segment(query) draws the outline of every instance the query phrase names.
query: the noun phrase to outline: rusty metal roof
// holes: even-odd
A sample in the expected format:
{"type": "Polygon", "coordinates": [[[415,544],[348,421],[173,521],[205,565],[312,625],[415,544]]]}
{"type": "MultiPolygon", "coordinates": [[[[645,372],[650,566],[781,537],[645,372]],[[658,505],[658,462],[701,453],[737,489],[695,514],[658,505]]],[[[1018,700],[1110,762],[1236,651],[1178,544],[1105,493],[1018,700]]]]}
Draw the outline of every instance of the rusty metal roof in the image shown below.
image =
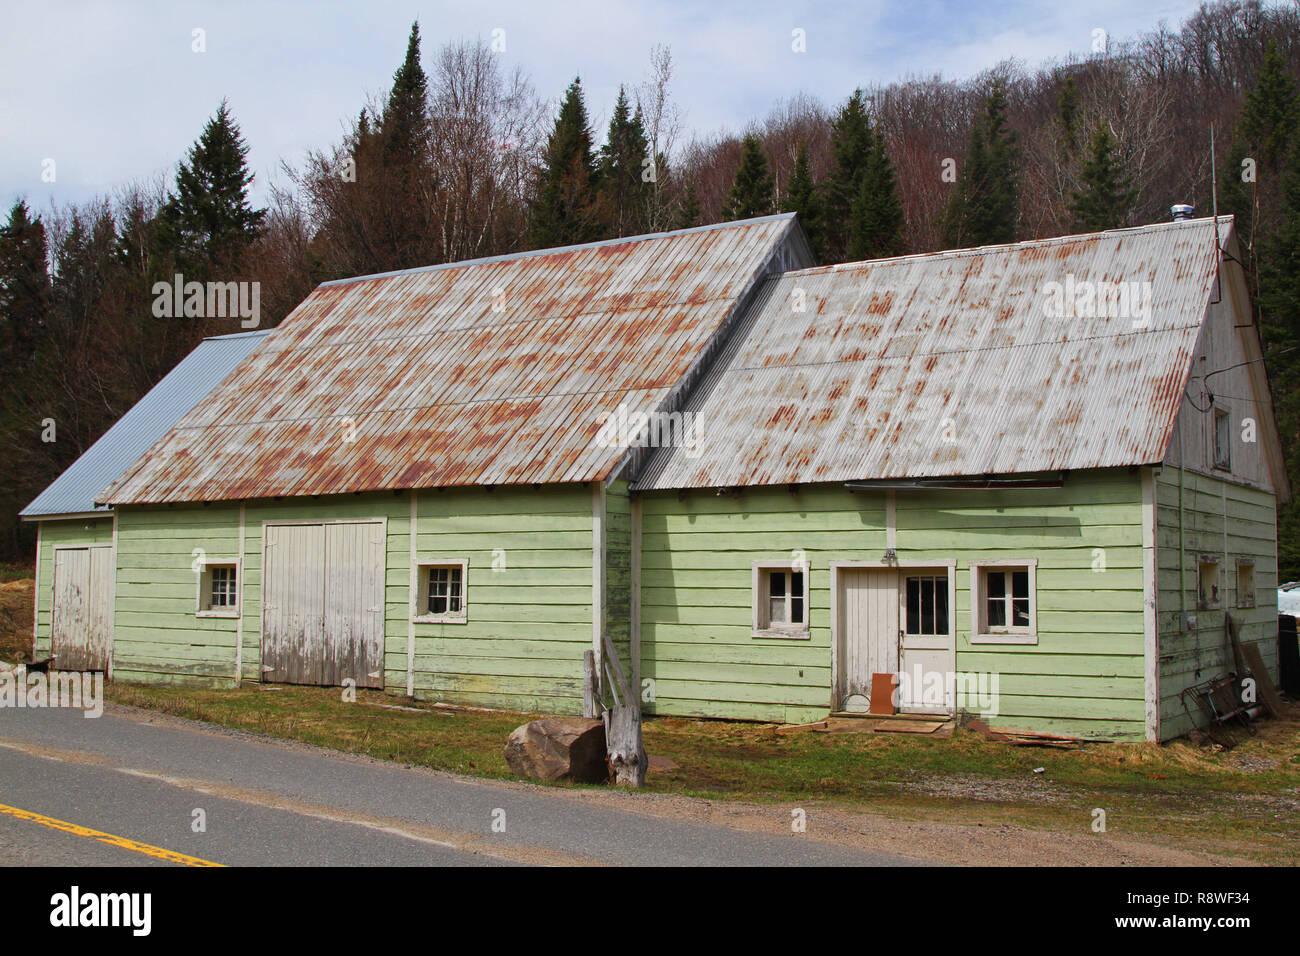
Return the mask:
{"type": "MultiPolygon", "coordinates": [[[[1214,292],[1219,256],[1213,220],[1201,219],[1041,241],[808,269],[771,279],[685,407],[702,439],[698,453],[682,448],[660,449],[636,481],[637,488],[684,488],[1046,472],[1159,462],[1164,457],[1207,306],[1214,292]],[[1140,296],[1124,316],[1049,316],[1054,282],[1078,304],[1085,283],[1117,293],[1121,282],[1150,293],[1150,325],[1142,326],[1140,296]]],[[[1220,241],[1227,241],[1231,220],[1219,220],[1220,241]]]]}
{"type": "Polygon", "coordinates": [[[460,485],[573,482],[608,478],[627,449],[596,442],[603,413],[655,411],[689,371],[742,299],[773,271],[812,262],[793,214],[333,282],[318,287],[218,386],[97,499],[115,504],[226,500],[460,485]]]}

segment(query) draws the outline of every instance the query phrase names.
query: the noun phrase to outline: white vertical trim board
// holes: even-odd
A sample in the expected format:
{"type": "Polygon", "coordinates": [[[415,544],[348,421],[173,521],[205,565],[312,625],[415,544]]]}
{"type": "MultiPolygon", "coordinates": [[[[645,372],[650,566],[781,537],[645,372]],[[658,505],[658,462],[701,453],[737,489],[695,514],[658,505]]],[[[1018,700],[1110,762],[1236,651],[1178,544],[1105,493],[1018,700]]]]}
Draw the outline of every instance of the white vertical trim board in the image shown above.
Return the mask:
{"type": "Polygon", "coordinates": [[[111,544],[112,584],[109,590],[108,639],[108,649],[105,676],[105,680],[111,680],[113,673],[113,661],[115,649],[116,600],[118,563],[118,514],[114,509],[111,520],[111,544]]]}
{"type": "Polygon", "coordinates": [[[37,526],[36,549],[36,563],[34,575],[34,601],[33,628],[31,652],[31,659],[36,661],[36,655],[39,630],[39,603],[41,590],[40,569],[42,554],[41,533],[44,522],[38,521],[37,526]]]}
{"type": "Polygon", "coordinates": [[[592,590],[592,645],[595,655],[598,679],[603,673],[603,633],[606,613],[605,598],[606,545],[605,536],[606,506],[603,481],[592,482],[592,569],[593,573],[592,590]]]}
{"type": "MultiPolygon", "coordinates": [[[[419,599],[417,592],[419,571],[417,560],[418,502],[418,490],[412,489],[410,493],[409,518],[409,545],[407,639],[406,697],[414,698],[415,630],[414,618],[419,599]]],[[[463,579],[462,588],[467,586],[467,573],[463,579]]]]}
{"type": "Polygon", "coordinates": [[[896,492],[892,489],[885,492],[886,529],[886,536],[887,548],[896,550],[897,546],[896,492]]]}
{"type": "Polygon", "coordinates": [[[1157,631],[1157,546],[1156,523],[1157,518],[1155,477],[1151,467],[1144,467],[1141,472],[1142,504],[1144,662],[1145,716],[1145,736],[1148,741],[1158,742],[1160,731],[1159,661],[1157,631]]]}
{"type": "Polygon", "coordinates": [[[237,687],[242,685],[243,648],[243,615],[245,604],[245,589],[246,585],[244,560],[246,544],[245,503],[240,501],[238,517],[238,560],[237,564],[238,612],[236,622],[235,682],[237,687]]]}
{"type": "Polygon", "coordinates": [[[642,535],[642,497],[634,494],[630,504],[631,515],[630,596],[629,600],[630,614],[630,631],[632,687],[633,693],[641,697],[641,559],[642,535]]]}

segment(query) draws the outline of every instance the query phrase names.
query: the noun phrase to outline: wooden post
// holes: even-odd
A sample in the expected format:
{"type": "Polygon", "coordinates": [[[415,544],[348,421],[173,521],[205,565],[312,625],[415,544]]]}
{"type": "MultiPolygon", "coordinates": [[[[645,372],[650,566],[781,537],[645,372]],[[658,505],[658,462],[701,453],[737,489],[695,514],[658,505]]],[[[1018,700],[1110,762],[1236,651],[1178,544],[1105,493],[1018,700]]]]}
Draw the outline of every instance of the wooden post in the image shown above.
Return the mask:
{"type": "Polygon", "coordinates": [[[634,693],[623,671],[616,649],[607,635],[603,635],[604,660],[609,673],[608,685],[612,696],[612,706],[604,713],[607,755],[614,784],[636,787],[644,786],[648,761],[643,747],[642,736],[642,720],[638,695],[634,693]]]}

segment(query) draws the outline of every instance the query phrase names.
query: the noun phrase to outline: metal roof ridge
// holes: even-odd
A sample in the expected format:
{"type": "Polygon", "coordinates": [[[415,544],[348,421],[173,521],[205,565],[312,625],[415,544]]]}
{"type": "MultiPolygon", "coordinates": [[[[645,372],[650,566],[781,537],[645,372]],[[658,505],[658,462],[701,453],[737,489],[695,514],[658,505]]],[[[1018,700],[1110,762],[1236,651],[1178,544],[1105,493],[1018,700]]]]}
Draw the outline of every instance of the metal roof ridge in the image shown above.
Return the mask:
{"type": "Polygon", "coordinates": [[[273,329],[273,327],[269,327],[237,332],[239,333],[229,333],[217,335],[205,336],[201,341],[218,341],[248,337],[267,336],[273,329]]]}
{"type": "Polygon", "coordinates": [[[994,252],[1054,245],[1135,233],[1206,225],[1211,222],[1229,225],[1233,218],[1231,214],[1222,214],[1217,217],[1209,216],[1193,219],[1145,224],[1091,233],[1084,233],[1025,240],[1009,243],[995,244],[904,255],[823,265],[782,273],[778,277],[824,274],[904,261],[952,259],[988,254],[994,252]]]}
{"type": "Polygon", "coordinates": [[[478,258],[344,278],[322,282],[316,288],[328,287],[356,282],[501,262],[651,240],[769,222],[794,219],[797,213],[789,212],[759,217],[637,235],[562,246],[516,252],[478,258]]]}

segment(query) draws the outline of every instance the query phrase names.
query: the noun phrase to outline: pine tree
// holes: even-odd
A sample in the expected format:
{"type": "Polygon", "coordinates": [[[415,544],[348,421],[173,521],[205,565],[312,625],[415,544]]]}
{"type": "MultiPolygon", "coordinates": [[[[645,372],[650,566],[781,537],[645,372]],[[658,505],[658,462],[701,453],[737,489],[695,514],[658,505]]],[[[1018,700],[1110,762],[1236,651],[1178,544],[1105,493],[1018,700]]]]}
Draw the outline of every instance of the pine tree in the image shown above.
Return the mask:
{"type": "Polygon", "coordinates": [[[431,138],[431,126],[428,107],[428,78],[421,64],[419,27],[417,21],[412,24],[404,61],[394,75],[393,84],[379,122],[386,157],[390,162],[422,164],[428,155],[431,138]]]}
{"type": "Polygon", "coordinates": [[[4,332],[0,340],[0,368],[4,368],[10,381],[29,367],[48,322],[53,297],[47,259],[48,247],[44,225],[39,217],[32,218],[25,202],[19,199],[11,208],[8,219],[0,230],[0,321],[4,332]]]}
{"type": "Polygon", "coordinates": [[[1015,238],[1020,178],[1018,136],[1007,127],[1008,103],[1003,83],[995,80],[990,86],[983,111],[973,125],[969,150],[954,190],[945,209],[943,229],[945,242],[949,247],[975,246],[1013,242],[1015,238]]]}
{"type": "Polygon", "coordinates": [[[825,187],[825,199],[822,209],[822,231],[824,251],[828,262],[848,261],[852,229],[852,210],[862,191],[863,176],[870,162],[875,144],[863,90],[855,91],[842,108],[833,125],[832,136],[832,150],[835,164],[825,187]]]}
{"type": "Polygon", "coordinates": [[[816,185],[811,175],[809,155],[806,144],[801,142],[797,151],[795,164],[787,188],[787,193],[781,203],[781,211],[797,213],[815,257],[820,257],[821,237],[821,204],[816,185]]]}
{"type": "Polygon", "coordinates": [[[741,161],[735,180],[722,210],[722,221],[733,221],[763,216],[771,213],[774,208],[773,181],[766,156],[757,135],[749,134],[743,138],[741,161]]]}
{"type": "Polygon", "coordinates": [[[545,248],[593,241],[605,237],[608,229],[600,188],[601,182],[600,172],[593,153],[593,139],[579,78],[575,78],[568,88],[546,148],[542,165],[538,171],[534,198],[531,204],[532,214],[530,237],[534,248],[545,248]]]}
{"type": "Polygon", "coordinates": [[[1284,61],[1274,41],[1270,40],[1254,87],[1244,99],[1240,121],[1240,131],[1245,141],[1254,152],[1259,163],[1274,168],[1286,156],[1296,129],[1299,109],[1294,84],[1288,75],[1284,61]]]}
{"type": "Polygon", "coordinates": [[[1300,118],[1300,100],[1275,43],[1270,40],[1255,84],[1244,99],[1234,139],[1218,178],[1220,213],[1234,215],[1240,239],[1248,250],[1255,251],[1258,240],[1266,241],[1273,227],[1273,207],[1285,205],[1285,198],[1280,196],[1286,163],[1300,118]]]}
{"type": "Polygon", "coordinates": [[[899,255],[903,249],[905,218],[897,192],[894,170],[886,152],[883,134],[877,130],[873,137],[873,144],[861,176],[859,191],[850,210],[848,258],[854,261],[899,255]]]}
{"type": "Polygon", "coordinates": [[[179,265],[191,272],[203,273],[209,265],[233,264],[259,235],[266,210],[255,210],[250,206],[248,190],[255,177],[247,165],[248,148],[230,112],[227,101],[223,100],[216,115],[207,123],[199,139],[188,153],[188,161],[179,164],[175,191],[169,194],[162,213],[160,240],[170,249],[179,265]]]}
{"type": "Polygon", "coordinates": [[[701,207],[696,194],[694,180],[689,180],[682,198],[676,222],[676,228],[683,229],[695,227],[701,225],[701,207]]]}
{"type": "Polygon", "coordinates": [[[643,232],[652,184],[642,173],[646,171],[649,148],[640,109],[632,112],[624,90],[621,86],[609,127],[607,141],[600,154],[600,169],[602,190],[609,216],[612,235],[620,237],[643,232]]]}
{"type": "MultiPolygon", "coordinates": [[[[1258,301],[1261,315],[1261,332],[1265,347],[1265,361],[1269,376],[1278,427],[1287,461],[1288,475],[1300,475],[1300,364],[1296,357],[1300,347],[1300,154],[1291,158],[1289,172],[1283,181],[1276,229],[1261,245],[1258,301]]],[[[1278,508],[1278,565],[1289,568],[1300,566],[1300,502],[1294,501],[1278,508]]]]}
{"type": "Polygon", "coordinates": [[[1093,133],[1090,143],[1088,157],[1082,168],[1080,186],[1074,193],[1071,210],[1076,228],[1084,232],[1096,232],[1125,225],[1137,193],[1130,185],[1121,168],[1116,152],[1117,145],[1107,123],[1101,122],[1093,133]]]}

